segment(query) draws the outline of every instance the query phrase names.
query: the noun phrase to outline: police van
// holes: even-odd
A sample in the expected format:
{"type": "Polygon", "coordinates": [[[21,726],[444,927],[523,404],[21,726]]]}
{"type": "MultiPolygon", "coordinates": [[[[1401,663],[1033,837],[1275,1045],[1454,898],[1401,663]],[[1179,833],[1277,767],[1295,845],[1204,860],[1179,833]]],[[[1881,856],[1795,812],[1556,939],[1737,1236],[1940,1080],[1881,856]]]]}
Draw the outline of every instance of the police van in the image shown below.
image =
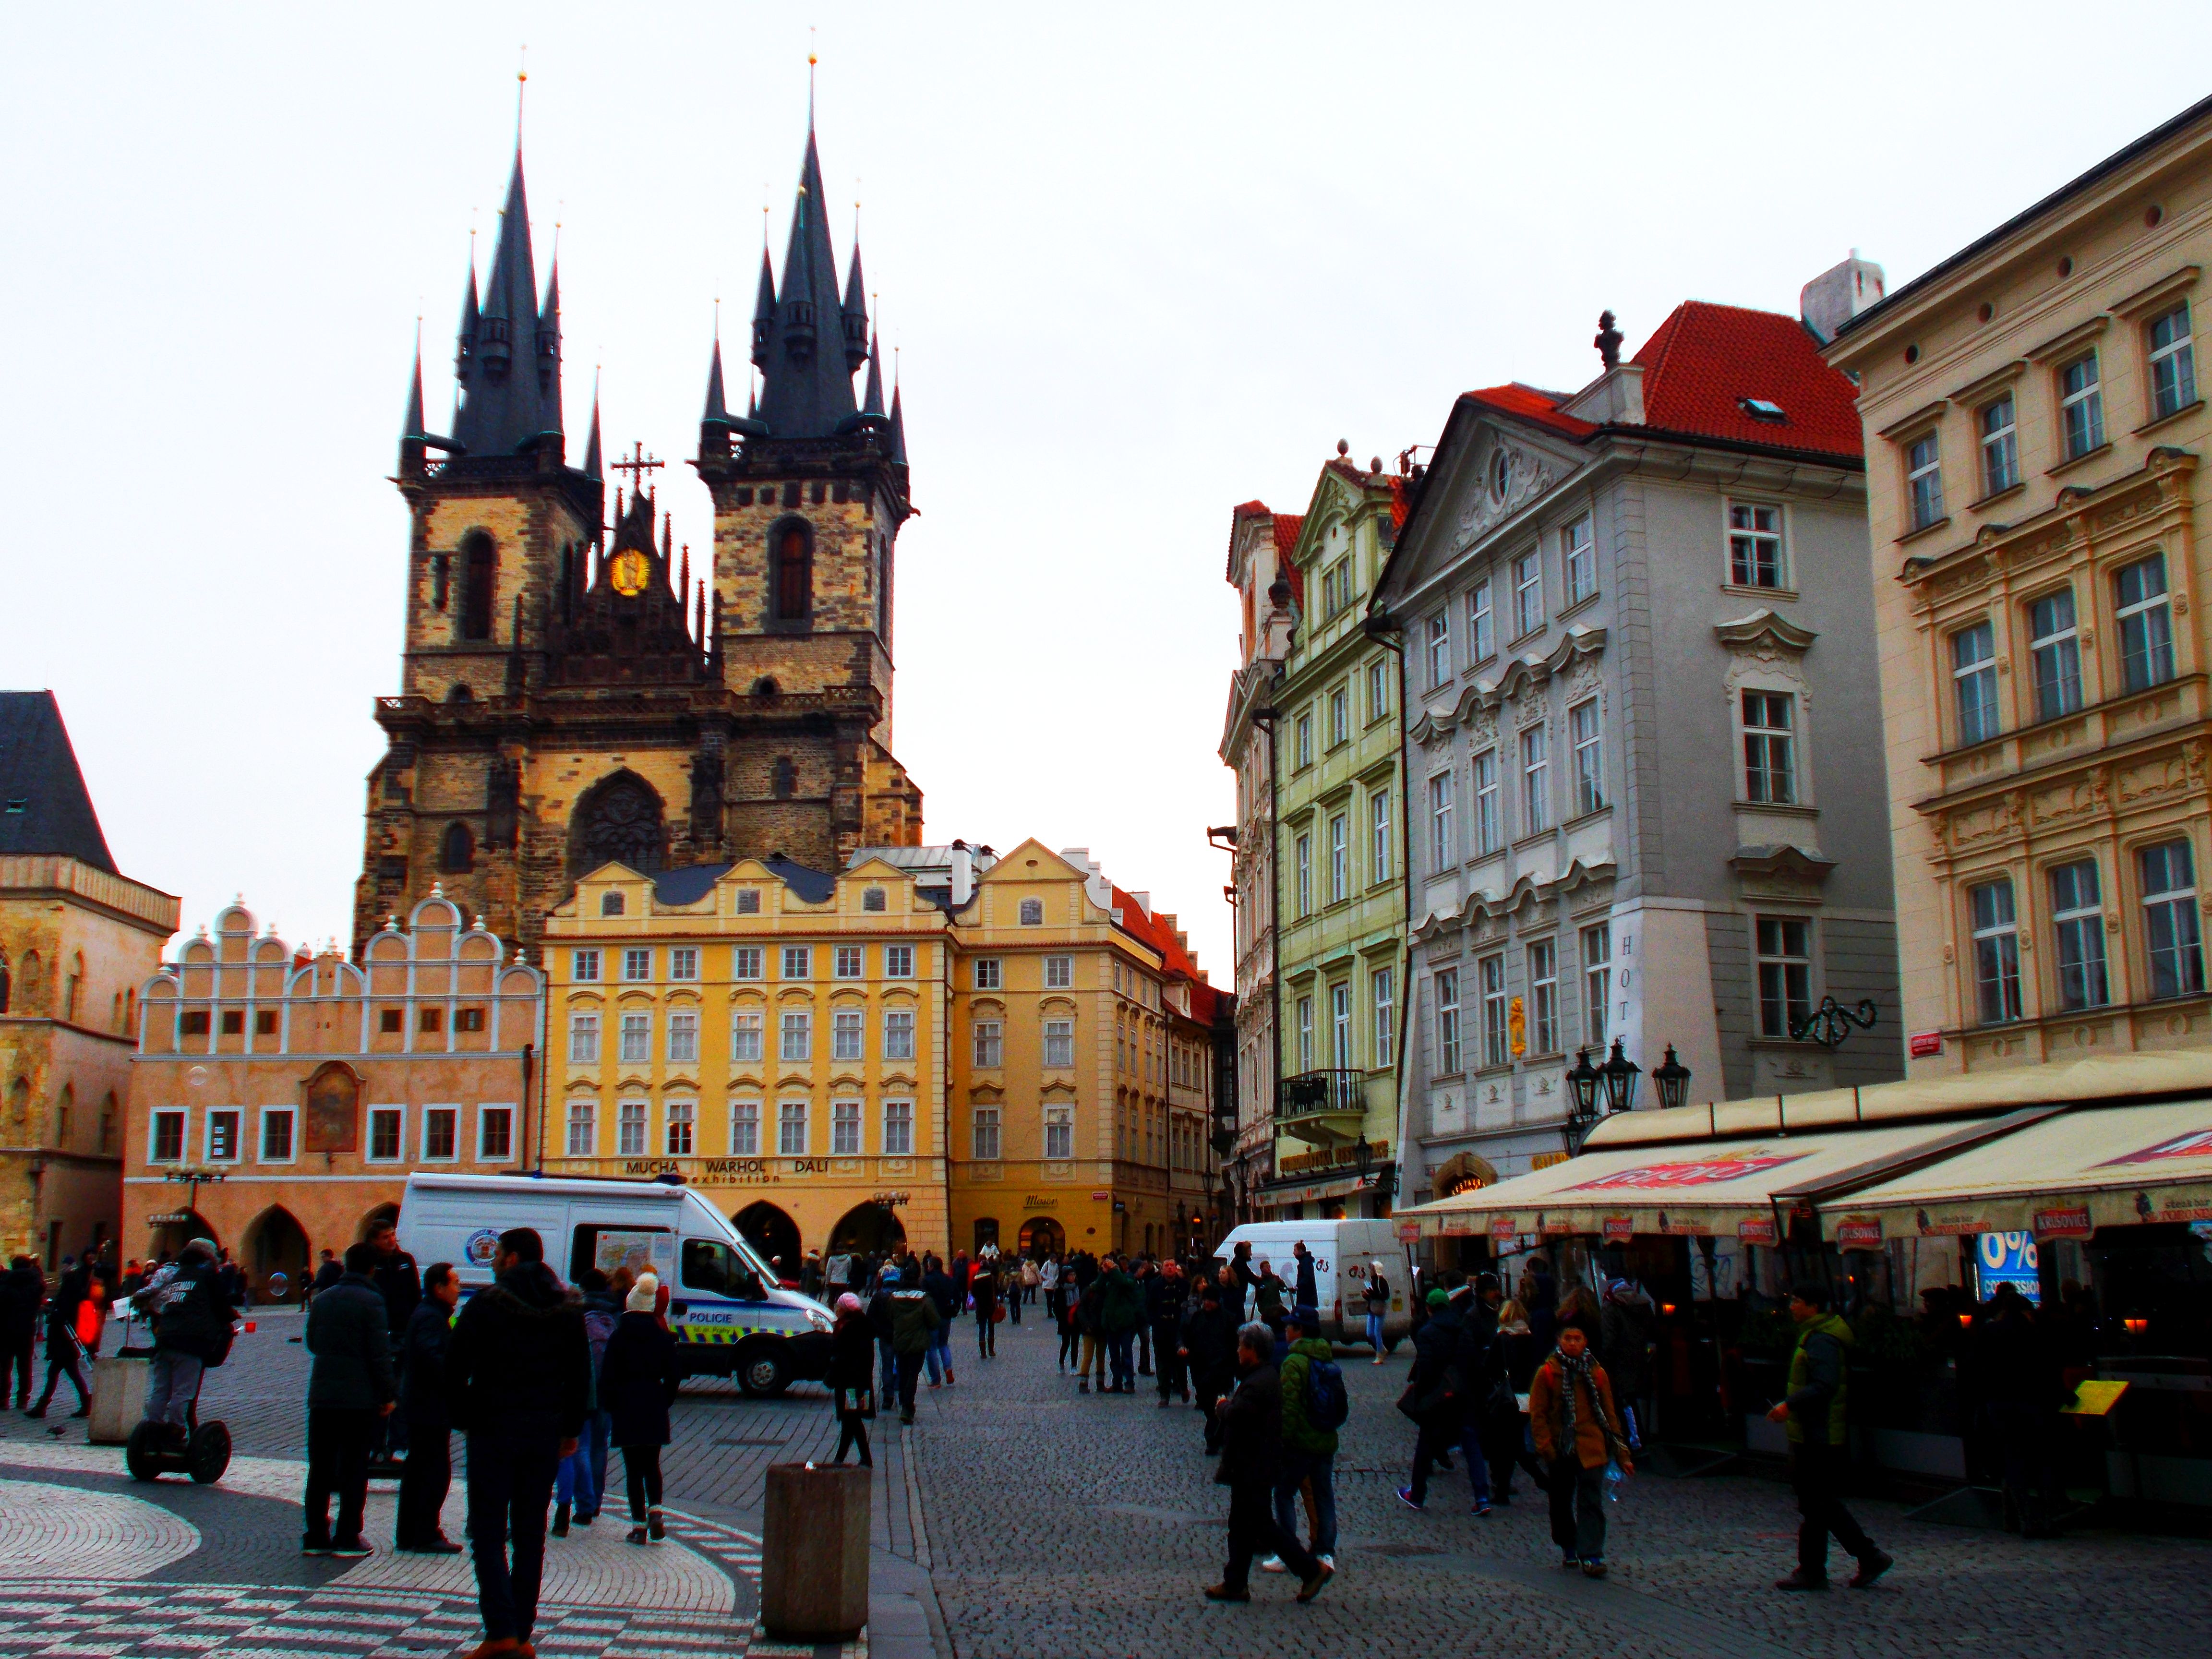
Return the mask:
{"type": "Polygon", "coordinates": [[[822,1304],[782,1287],[757,1251],[707,1200],[690,1188],[662,1180],[412,1174],[407,1181],[399,1220],[400,1242],[422,1267],[441,1260],[453,1264],[466,1297],[492,1283],[497,1237],[510,1228],[532,1227],[544,1242],[547,1264],[570,1285],[586,1269],[651,1268],[671,1293],[667,1316],[686,1375],[733,1376],[748,1396],[774,1397],[794,1380],[820,1380],[829,1374],[833,1316],[822,1304]]]}

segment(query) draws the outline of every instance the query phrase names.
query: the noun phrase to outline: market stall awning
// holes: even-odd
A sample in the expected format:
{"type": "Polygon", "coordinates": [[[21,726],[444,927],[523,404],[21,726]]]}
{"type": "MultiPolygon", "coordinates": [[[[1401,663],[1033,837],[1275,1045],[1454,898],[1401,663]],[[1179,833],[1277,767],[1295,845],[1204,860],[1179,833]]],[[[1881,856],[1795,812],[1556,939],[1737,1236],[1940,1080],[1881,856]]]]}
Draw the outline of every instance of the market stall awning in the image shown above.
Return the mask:
{"type": "Polygon", "coordinates": [[[1840,1176],[1938,1151],[1960,1135],[1961,1125],[1941,1121],[1886,1125],[1662,1146],[1630,1145],[1587,1150],[1581,1156],[1516,1178],[1396,1212],[1399,1220],[1418,1220],[1424,1236],[1487,1235],[1496,1240],[1575,1235],[1625,1238],[1637,1235],[1718,1236],[1769,1244],[1777,1241],[1776,1194],[1817,1192],[1840,1176]]]}
{"type": "Polygon", "coordinates": [[[2099,1226],[2212,1220],[2212,1097],[2162,1103],[2080,1108],[2044,1118],[2021,1129],[1821,1205],[1826,1237],[1848,1247],[1869,1248],[1886,1238],[2032,1232],[2041,1237],[2087,1237],[2099,1226]]]}

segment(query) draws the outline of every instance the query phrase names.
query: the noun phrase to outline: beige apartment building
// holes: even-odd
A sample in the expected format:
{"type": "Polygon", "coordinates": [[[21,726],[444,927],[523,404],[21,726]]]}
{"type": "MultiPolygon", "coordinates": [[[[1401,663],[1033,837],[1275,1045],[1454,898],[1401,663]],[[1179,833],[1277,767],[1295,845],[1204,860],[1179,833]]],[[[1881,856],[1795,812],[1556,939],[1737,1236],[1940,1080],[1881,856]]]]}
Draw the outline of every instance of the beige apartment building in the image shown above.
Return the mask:
{"type": "Polygon", "coordinates": [[[1839,327],[1827,356],[1861,381],[1906,1039],[1914,1077],[2203,1043],[2212,1030],[2203,955],[2212,650],[2201,601],[2212,582],[2195,521],[2209,483],[2201,462],[2212,428],[2201,396],[2193,331],[2209,303],[2203,273],[2212,263],[2212,99],[2148,134],[1839,327]]]}

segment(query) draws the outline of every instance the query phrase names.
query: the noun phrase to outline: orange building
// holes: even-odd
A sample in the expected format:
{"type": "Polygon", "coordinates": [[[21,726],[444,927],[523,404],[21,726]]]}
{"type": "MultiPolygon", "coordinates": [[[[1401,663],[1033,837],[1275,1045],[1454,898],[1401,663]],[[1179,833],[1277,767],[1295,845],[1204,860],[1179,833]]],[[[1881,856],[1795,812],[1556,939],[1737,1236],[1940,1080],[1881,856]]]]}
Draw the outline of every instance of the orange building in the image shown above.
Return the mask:
{"type": "Polygon", "coordinates": [[[333,949],[314,953],[262,933],[242,903],[227,908],[143,988],[124,1142],[123,1254],[143,1255],[203,1235],[229,1249],[264,1298],[295,1299],[319,1249],[343,1249],[379,1215],[396,1215],[408,1175],[418,1170],[520,1173],[539,1158],[544,977],[435,889],[401,924],[392,916],[353,962],[333,949]]]}

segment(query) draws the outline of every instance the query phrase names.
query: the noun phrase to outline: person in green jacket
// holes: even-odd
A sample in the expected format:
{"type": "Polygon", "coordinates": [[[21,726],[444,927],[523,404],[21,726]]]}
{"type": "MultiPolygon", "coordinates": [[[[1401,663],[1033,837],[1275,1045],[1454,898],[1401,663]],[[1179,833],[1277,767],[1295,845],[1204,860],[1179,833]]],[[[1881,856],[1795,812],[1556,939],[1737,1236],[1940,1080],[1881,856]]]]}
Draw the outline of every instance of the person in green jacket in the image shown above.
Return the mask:
{"type": "Polygon", "coordinates": [[[1848,1322],[1830,1310],[1830,1292],[1824,1283],[1810,1282],[1794,1286],[1789,1304],[1798,1334],[1787,1374],[1788,1394],[1768,1412],[1770,1420],[1784,1424],[1790,1443],[1792,1480],[1801,1512],[1797,1568],[1775,1587],[1791,1591],[1826,1589],[1829,1534],[1858,1560],[1858,1570],[1850,1581],[1852,1589],[1869,1589],[1893,1562],[1863,1530],[1840,1500],[1840,1488],[1847,1450],[1847,1352],[1855,1338],[1848,1322]]]}
{"type": "MultiPolygon", "coordinates": [[[[1300,1305],[1291,1311],[1285,1328],[1289,1350],[1279,1370],[1281,1400],[1281,1451],[1274,1495],[1276,1520],[1285,1536],[1296,1537],[1295,1504],[1302,1487],[1310,1485],[1311,1553],[1333,1570],[1337,1527],[1333,1487],[1333,1462],[1338,1448],[1338,1430],[1314,1423],[1311,1414],[1312,1368],[1317,1364],[1334,1365],[1332,1345],[1320,1336],[1319,1312],[1311,1305],[1300,1305]]],[[[1271,1557],[1261,1564],[1266,1571],[1285,1571],[1279,1557],[1271,1557]]]]}
{"type": "Polygon", "coordinates": [[[1103,1328],[1108,1340],[1111,1368],[1110,1392],[1134,1394],[1133,1337],[1142,1317],[1144,1301],[1142,1290],[1115,1258],[1108,1257],[1100,1279],[1103,1291],[1101,1316],[1103,1328]]]}
{"type": "Polygon", "coordinates": [[[919,1285],[905,1285],[897,1268],[885,1268],[878,1280],[881,1287],[869,1310],[872,1326],[878,1330],[888,1328],[896,1365],[896,1383],[902,1424],[913,1424],[917,1386],[934,1331],[944,1322],[934,1300],[919,1285]]]}

